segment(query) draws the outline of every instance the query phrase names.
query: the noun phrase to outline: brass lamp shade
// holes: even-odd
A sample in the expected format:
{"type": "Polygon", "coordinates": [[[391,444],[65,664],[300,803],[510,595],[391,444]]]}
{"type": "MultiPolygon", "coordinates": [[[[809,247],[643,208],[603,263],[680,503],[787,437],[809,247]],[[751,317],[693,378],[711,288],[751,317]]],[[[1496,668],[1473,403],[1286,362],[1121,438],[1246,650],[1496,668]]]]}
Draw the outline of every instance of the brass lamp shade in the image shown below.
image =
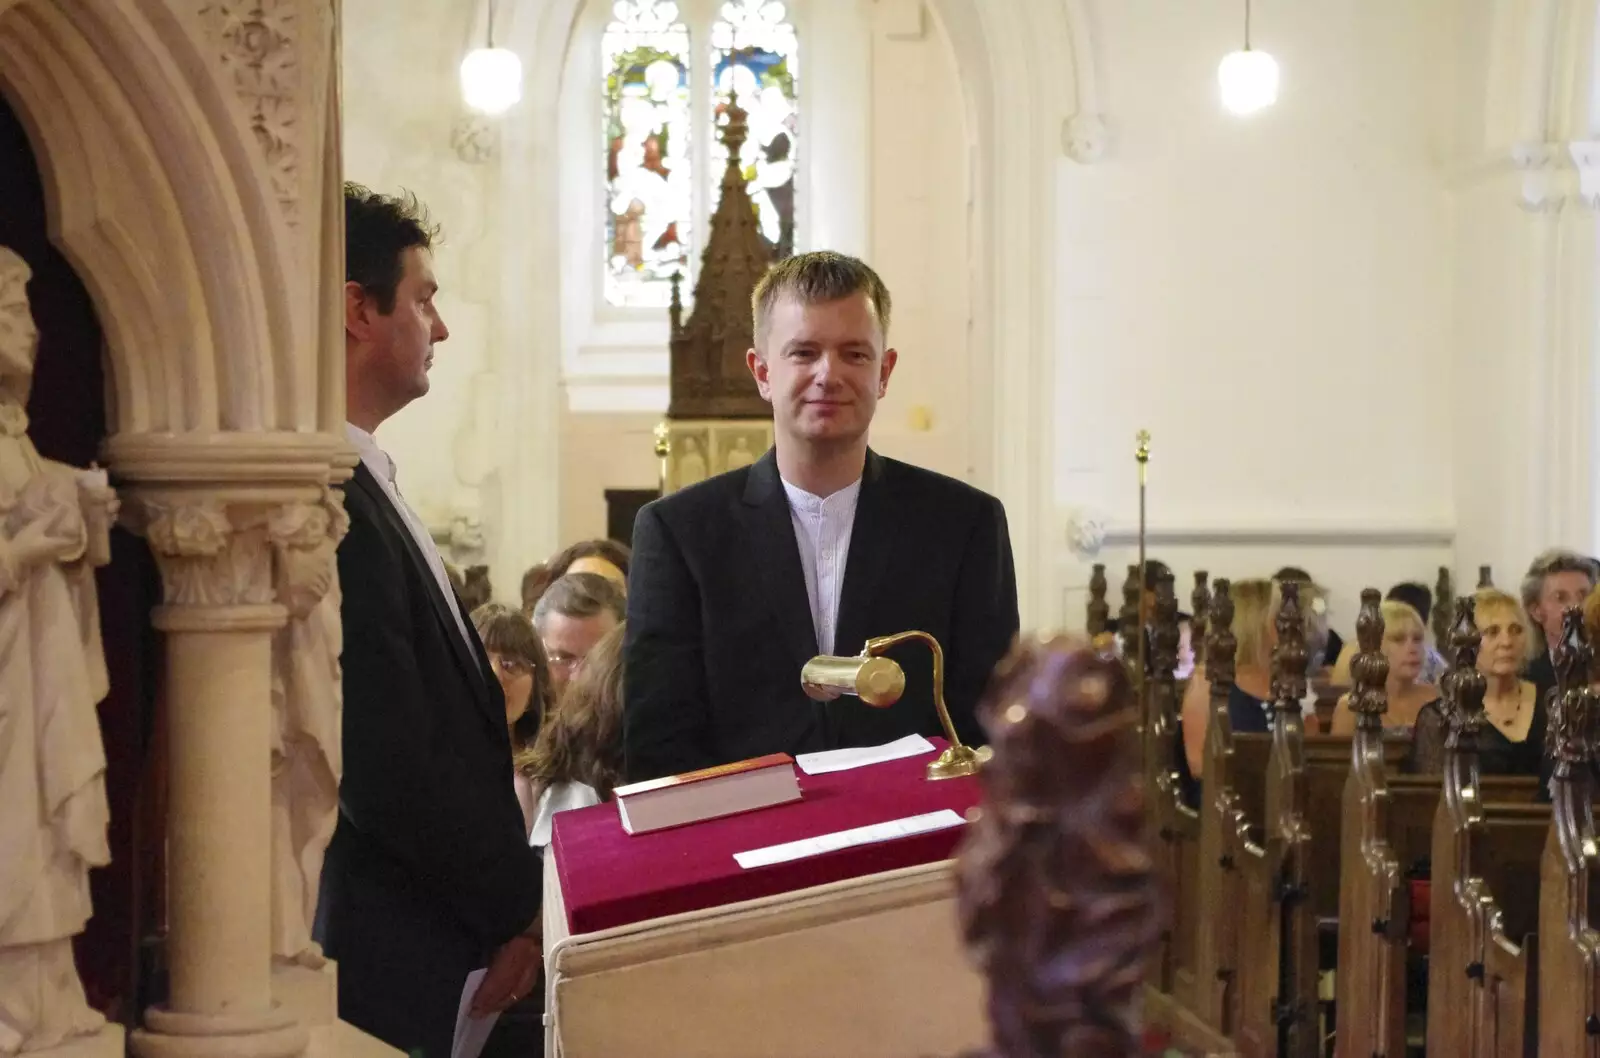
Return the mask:
{"type": "Polygon", "coordinates": [[[830,692],[854,695],[870,706],[884,708],[894,705],[904,693],[906,682],[905,671],[891,658],[870,656],[840,657],[823,655],[814,658],[804,666],[801,676],[802,685],[808,696],[816,700],[823,700],[835,696],[830,692]]]}

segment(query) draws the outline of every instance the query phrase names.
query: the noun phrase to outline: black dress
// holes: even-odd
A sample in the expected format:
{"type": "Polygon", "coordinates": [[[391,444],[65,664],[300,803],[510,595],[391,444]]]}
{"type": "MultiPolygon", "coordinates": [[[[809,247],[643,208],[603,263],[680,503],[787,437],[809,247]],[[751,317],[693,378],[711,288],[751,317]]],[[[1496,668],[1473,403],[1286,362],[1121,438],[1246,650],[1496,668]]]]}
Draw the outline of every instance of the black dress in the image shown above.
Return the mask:
{"type": "MultiPolygon", "coordinates": [[[[1483,775],[1522,775],[1539,776],[1545,773],[1543,751],[1547,721],[1544,703],[1536,699],[1528,734],[1522,741],[1512,741],[1491,723],[1481,725],[1478,736],[1479,772],[1483,775]]],[[[1435,774],[1442,771],[1446,726],[1439,704],[1436,700],[1422,707],[1418,714],[1411,757],[1405,770],[1417,774],[1435,774]]]]}

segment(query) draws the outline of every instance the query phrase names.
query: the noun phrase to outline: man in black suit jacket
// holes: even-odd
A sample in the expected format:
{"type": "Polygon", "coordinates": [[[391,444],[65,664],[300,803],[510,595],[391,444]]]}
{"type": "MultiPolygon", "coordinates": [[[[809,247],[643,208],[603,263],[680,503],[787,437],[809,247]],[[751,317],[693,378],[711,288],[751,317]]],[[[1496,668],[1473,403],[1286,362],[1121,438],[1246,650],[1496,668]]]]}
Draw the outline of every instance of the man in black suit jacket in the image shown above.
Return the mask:
{"type": "Polygon", "coordinates": [[[380,423],[427,390],[433,346],[449,335],[433,303],[432,232],[416,204],[346,187],[347,434],[362,458],[345,493],[351,528],[337,552],[343,599],[343,773],[338,824],[324,864],[318,911],[318,937],[338,964],[339,1013],[343,1019],[410,1054],[448,1058],[463,985],[471,971],[490,967],[473,1002],[478,1013],[503,1009],[531,989],[539,964],[540,862],[528,844],[514,790],[503,693],[426,529],[398,492],[393,463],[371,436],[380,423]]]}
{"type": "Polygon", "coordinates": [[[981,742],[973,711],[994,667],[1015,638],[1019,623],[1014,569],[1004,511],[998,500],[959,481],[878,455],[867,448],[867,430],[898,357],[886,344],[891,299],[878,276],[861,261],[821,251],[788,258],[764,276],[753,297],[757,346],[746,355],[757,386],[774,410],[774,447],[752,466],[731,471],[647,505],[636,518],[628,597],[624,733],[627,776],[637,781],[766,754],[879,744],[911,733],[942,734],[932,698],[931,664],[923,645],[911,643],[894,651],[907,673],[907,690],[897,705],[878,711],[851,697],[818,704],[803,694],[799,677],[803,664],[818,653],[856,654],[867,638],[915,629],[931,633],[946,650],[946,701],[962,740],[981,742]]]}

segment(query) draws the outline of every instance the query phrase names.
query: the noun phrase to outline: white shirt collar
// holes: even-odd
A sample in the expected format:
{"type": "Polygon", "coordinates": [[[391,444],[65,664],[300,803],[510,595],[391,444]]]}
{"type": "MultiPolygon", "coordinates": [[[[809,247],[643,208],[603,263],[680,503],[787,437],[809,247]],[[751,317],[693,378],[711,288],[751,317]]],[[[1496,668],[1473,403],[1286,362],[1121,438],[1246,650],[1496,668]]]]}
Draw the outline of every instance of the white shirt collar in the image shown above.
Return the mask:
{"type": "Polygon", "coordinates": [[[807,511],[827,513],[853,508],[857,500],[862,482],[861,478],[825,497],[818,496],[795,485],[780,477],[791,506],[807,511]]]}
{"type": "Polygon", "coordinates": [[[394,461],[379,445],[374,435],[347,421],[345,425],[345,433],[347,438],[356,449],[359,457],[372,473],[387,484],[393,484],[396,476],[396,467],[394,461]]]}

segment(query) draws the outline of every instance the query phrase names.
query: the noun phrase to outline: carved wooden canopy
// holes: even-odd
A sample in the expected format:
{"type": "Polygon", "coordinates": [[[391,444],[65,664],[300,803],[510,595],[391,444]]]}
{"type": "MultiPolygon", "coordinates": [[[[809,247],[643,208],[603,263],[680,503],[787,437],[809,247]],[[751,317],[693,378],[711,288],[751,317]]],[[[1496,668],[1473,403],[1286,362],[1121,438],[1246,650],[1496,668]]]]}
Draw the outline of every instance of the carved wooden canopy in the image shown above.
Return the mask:
{"type": "Polygon", "coordinates": [[[771,262],[739,162],[741,148],[747,136],[746,113],[733,98],[726,109],[727,121],[720,133],[729,158],[722,178],[720,202],[713,216],[694,292],[694,305],[688,321],[684,323],[677,276],[672,280],[669,419],[710,419],[771,418],[771,408],[759,395],[746,365],[746,353],[753,344],[751,293],[771,262]]]}

